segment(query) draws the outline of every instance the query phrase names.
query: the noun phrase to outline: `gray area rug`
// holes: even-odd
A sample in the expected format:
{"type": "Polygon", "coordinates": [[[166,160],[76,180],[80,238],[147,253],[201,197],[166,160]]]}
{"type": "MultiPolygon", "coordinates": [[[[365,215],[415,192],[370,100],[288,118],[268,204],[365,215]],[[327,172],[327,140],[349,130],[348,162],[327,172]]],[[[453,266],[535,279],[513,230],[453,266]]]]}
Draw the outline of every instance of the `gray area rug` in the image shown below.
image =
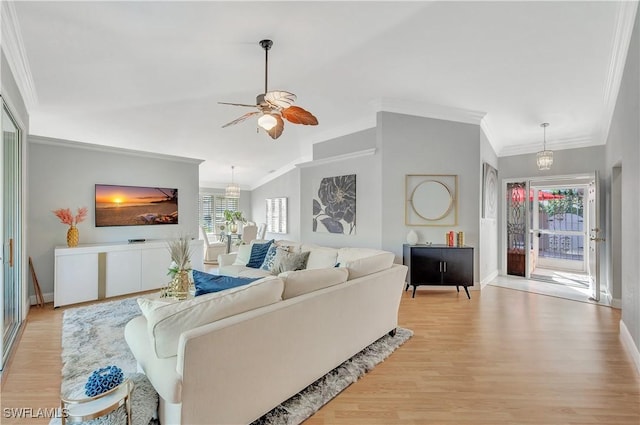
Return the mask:
{"type": "MultiPolygon", "coordinates": [[[[129,320],[141,314],[135,297],[126,299],[66,310],[63,318],[62,339],[62,378],[61,393],[69,398],[84,398],[84,385],[91,373],[95,370],[108,365],[117,365],[136,385],[132,397],[132,417],[134,425],[145,425],[156,422],[158,395],[143,374],[136,373],[137,368],[135,360],[124,339],[124,327],[129,320]]],[[[343,390],[388,357],[394,351],[414,334],[410,329],[398,328],[395,337],[386,335],[363,350],[293,397],[284,402],[256,421],[251,425],[292,425],[301,423],[343,390]]],[[[122,408],[112,414],[86,423],[91,425],[126,424],[126,417],[122,408]]],[[[53,419],[49,425],[60,425],[60,419],[53,419]]]]}

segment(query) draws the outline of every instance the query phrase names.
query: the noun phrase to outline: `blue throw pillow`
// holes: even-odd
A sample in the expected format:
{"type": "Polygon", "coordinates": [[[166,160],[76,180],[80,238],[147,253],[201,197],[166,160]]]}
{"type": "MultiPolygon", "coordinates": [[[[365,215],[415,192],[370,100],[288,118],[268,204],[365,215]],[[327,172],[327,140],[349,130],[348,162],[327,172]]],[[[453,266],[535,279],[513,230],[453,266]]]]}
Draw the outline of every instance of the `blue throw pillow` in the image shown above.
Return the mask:
{"type": "Polygon", "coordinates": [[[259,279],[257,278],[238,278],[227,276],[214,275],[196,270],[193,270],[192,273],[196,290],[195,295],[196,296],[214,292],[218,292],[223,290],[245,285],[259,279]]]}
{"type": "Polygon", "coordinates": [[[263,262],[260,268],[264,270],[271,271],[273,268],[274,263],[278,249],[277,245],[274,243],[272,243],[268,250],[266,254],[263,262]]]}
{"type": "Polygon", "coordinates": [[[264,261],[264,259],[270,247],[274,240],[261,244],[255,243],[252,245],[250,258],[246,265],[246,267],[256,268],[260,268],[264,261]]]}

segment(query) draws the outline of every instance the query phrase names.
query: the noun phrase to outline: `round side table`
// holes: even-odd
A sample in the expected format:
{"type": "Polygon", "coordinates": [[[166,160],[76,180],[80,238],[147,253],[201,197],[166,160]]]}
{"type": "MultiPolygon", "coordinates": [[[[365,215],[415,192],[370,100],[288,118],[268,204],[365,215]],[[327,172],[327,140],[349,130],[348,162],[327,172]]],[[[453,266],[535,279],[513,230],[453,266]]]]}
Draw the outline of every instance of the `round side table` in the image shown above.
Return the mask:
{"type": "Polygon", "coordinates": [[[127,379],[118,386],[94,397],[76,400],[61,398],[62,418],[62,425],[64,425],[68,422],[74,423],[86,421],[98,418],[116,410],[121,406],[125,405],[127,417],[127,424],[131,425],[132,421],[131,416],[131,406],[130,397],[134,387],[133,382],[127,379]]]}

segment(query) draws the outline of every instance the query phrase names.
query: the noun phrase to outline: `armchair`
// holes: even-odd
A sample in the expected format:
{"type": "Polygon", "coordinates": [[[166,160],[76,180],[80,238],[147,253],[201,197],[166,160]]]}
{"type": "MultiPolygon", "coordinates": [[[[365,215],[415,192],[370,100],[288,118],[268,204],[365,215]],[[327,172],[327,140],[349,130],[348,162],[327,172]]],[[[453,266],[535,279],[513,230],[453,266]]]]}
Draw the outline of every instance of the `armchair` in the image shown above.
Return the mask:
{"type": "Polygon", "coordinates": [[[204,250],[205,248],[204,262],[210,264],[217,264],[218,260],[218,255],[227,253],[227,244],[224,242],[214,240],[212,241],[210,240],[205,228],[203,226],[201,229],[203,237],[205,243],[204,250]]]}

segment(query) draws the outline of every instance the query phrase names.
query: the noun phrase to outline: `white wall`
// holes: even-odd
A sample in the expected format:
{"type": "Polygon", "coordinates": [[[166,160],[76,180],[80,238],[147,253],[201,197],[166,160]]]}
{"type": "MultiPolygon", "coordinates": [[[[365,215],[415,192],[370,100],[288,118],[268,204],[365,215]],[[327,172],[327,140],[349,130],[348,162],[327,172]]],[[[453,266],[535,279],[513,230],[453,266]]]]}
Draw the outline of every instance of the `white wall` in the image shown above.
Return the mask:
{"type": "MultiPolygon", "coordinates": [[[[640,14],[636,14],[635,24],[628,52],[623,76],[607,140],[606,151],[606,174],[608,182],[612,182],[613,168],[619,166],[621,171],[621,225],[622,233],[620,242],[621,246],[621,302],[622,306],[621,335],[626,342],[629,337],[628,346],[640,371],[640,223],[638,219],[640,208],[640,102],[639,98],[640,88],[640,39],[639,30],[640,14]]],[[[607,223],[607,228],[612,229],[611,223],[607,223]]]]}
{"type": "Polygon", "coordinates": [[[54,246],[66,246],[66,227],[51,211],[61,208],[70,208],[75,212],[78,207],[88,207],[89,212],[86,220],[78,225],[81,244],[113,242],[122,242],[132,238],[163,239],[186,235],[198,238],[198,200],[199,160],[108,148],[87,144],[30,136],[28,146],[28,174],[29,178],[28,197],[29,207],[27,221],[28,255],[32,257],[40,285],[43,293],[53,293],[54,257],[54,246]],[[179,224],[170,225],[95,227],[95,184],[108,184],[138,186],[153,186],[178,188],[179,202],[179,224]]]}
{"type": "MultiPolygon", "coordinates": [[[[479,280],[483,285],[488,283],[491,279],[498,275],[499,270],[498,253],[498,221],[497,216],[494,218],[482,218],[482,206],[483,175],[479,182],[478,189],[481,193],[480,200],[480,213],[479,244],[480,247],[478,261],[478,266],[479,280]]],[[[481,173],[483,173],[483,163],[486,162],[498,170],[498,177],[500,177],[500,172],[498,169],[498,158],[484,131],[481,131],[480,138],[481,173]]],[[[497,205],[500,206],[500,198],[497,205]]]]}

